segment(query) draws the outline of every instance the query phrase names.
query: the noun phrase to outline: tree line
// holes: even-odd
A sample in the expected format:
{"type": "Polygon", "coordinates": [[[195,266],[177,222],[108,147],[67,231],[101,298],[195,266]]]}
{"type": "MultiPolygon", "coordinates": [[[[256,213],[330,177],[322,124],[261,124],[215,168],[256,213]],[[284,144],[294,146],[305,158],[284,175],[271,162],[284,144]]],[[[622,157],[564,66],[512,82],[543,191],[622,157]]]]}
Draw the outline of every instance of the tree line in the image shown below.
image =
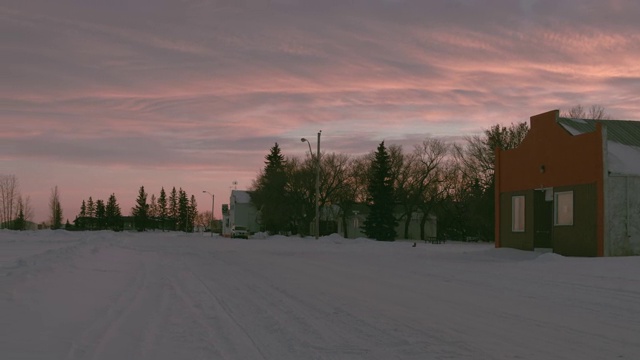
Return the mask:
{"type": "Polygon", "coordinates": [[[195,195],[190,196],[180,187],[178,191],[174,186],[168,196],[163,186],[158,196],[152,193],[150,198],[144,187],[140,186],[134,208],[132,208],[130,217],[123,216],[115,194],[111,194],[107,202],[99,199],[95,200],[91,197],[87,200],[82,201],[79,213],[74,221],[74,229],[79,230],[107,230],[120,231],[125,228],[133,228],[139,231],[153,230],[193,232],[196,226],[202,226],[206,224],[206,220],[210,213],[199,215],[195,195]]]}
{"type": "MultiPolygon", "coordinates": [[[[320,167],[319,201],[322,233],[327,234],[335,231],[334,218],[342,221],[343,236],[348,237],[346,222],[358,205],[366,205],[369,215],[361,228],[368,237],[380,240],[392,240],[398,237],[408,238],[410,222],[416,213],[420,218],[421,239],[425,239],[425,225],[431,215],[437,216],[438,236],[447,239],[492,241],[494,237],[495,191],[495,149],[513,149],[519,145],[529,130],[527,121],[505,126],[497,124],[486,129],[480,134],[466,137],[462,143],[447,143],[437,138],[428,138],[408,151],[397,145],[386,146],[383,140],[376,150],[362,156],[353,156],[337,153],[307,154],[304,159],[284,156],[277,142],[265,158],[265,165],[251,185],[252,201],[260,211],[260,223],[262,230],[273,233],[311,234],[310,225],[315,217],[315,165],[320,167]],[[400,234],[396,234],[396,224],[400,224],[400,234]]],[[[562,117],[604,120],[611,118],[600,104],[588,108],[578,105],[561,114],[562,117]]]]}
{"type": "MultiPolygon", "coordinates": [[[[168,195],[162,187],[158,197],[153,193],[149,199],[143,185],[141,186],[134,206],[131,210],[131,216],[124,216],[115,194],[111,194],[106,202],[100,199],[94,199],[91,195],[87,200],[83,200],[80,209],[73,223],[63,223],[63,211],[60,201],[60,195],[57,185],[51,191],[49,202],[49,222],[46,226],[55,229],[65,228],[71,230],[109,230],[120,231],[128,227],[143,231],[150,229],[156,230],[193,232],[196,227],[210,226],[211,212],[207,211],[199,214],[194,194],[189,197],[181,187],[178,191],[174,186],[168,195]]],[[[20,192],[19,181],[15,175],[0,175],[0,229],[26,230],[33,221],[34,213],[29,196],[23,197],[20,192]]],[[[40,226],[45,227],[45,222],[40,226]]]]}
{"type": "MultiPolygon", "coordinates": [[[[360,203],[367,206],[369,214],[361,229],[368,237],[380,240],[393,240],[399,237],[408,239],[410,221],[418,213],[421,226],[421,239],[425,238],[424,227],[430,216],[436,215],[438,219],[438,235],[450,239],[478,238],[488,240],[493,239],[494,175],[495,148],[512,149],[520,143],[528,131],[528,126],[525,122],[508,126],[494,125],[479,135],[467,137],[464,144],[448,143],[440,139],[428,138],[408,152],[399,145],[388,146],[382,141],[376,150],[362,156],[353,156],[337,153],[320,153],[319,205],[321,209],[321,231],[325,234],[335,231],[330,220],[335,219],[342,221],[343,236],[348,237],[346,222],[360,203]],[[396,234],[396,224],[401,224],[401,234],[396,234]]],[[[284,156],[277,142],[265,158],[265,167],[260,171],[251,188],[252,201],[260,211],[262,229],[270,233],[292,233],[306,235],[311,233],[309,225],[315,217],[315,168],[318,155],[307,154],[304,159],[284,156]]]]}

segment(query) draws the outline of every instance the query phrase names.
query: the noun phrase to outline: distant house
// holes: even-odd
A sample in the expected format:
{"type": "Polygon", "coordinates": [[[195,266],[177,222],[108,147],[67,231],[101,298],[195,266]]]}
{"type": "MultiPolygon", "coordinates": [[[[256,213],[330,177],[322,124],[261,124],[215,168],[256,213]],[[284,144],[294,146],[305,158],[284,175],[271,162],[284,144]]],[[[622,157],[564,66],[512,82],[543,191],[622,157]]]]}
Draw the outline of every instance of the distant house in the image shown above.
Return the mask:
{"type": "Polygon", "coordinates": [[[563,255],[574,256],[612,256],[640,254],[640,121],[568,119],[559,117],[558,110],[530,117],[531,128],[519,147],[511,150],[496,150],[496,167],[495,217],[496,247],[508,247],[529,250],[544,248],[563,255]]]}
{"type": "Polygon", "coordinates": [[[235,225],[246,227],[250,233],[254,233],[260,230],[258,218],[258,212],[251,200],[251,196],[249,191],[236,190],[232,190],[226,216],[223,205],[223,235],[227,236],[230,235],[231,228],[235,225]]]}

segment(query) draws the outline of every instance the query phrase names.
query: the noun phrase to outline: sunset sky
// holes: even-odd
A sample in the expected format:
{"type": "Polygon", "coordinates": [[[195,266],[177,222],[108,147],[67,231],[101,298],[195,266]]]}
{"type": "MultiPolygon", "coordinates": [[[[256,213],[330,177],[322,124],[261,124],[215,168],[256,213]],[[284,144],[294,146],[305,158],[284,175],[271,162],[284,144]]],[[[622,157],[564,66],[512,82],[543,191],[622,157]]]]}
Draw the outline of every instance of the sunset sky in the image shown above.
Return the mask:
{"type": "Polygon", "coordinates": [[[268,149],[278,142],[286,156],[304,157],[309,148],[299,140],[307,136],[315,148],[317,130],[322,130],[322,151],[358,155],[375,150],[377,143],[400,144],[409,150],[429,136],[451,140],[477,133],[494,124],[526,121],[533,115],[555,109],[565,110],[577,104],[600,104],[615,119],[640,119],[640,1],[625,0],[171,0],[4,0],[0,4],[0,174],[16,174],[22,195],[30,195],[37,222],[49,219],[47,205],[52,187],[58,186],[65,219],[74,220],[83,199],[106,199],[114,192],[125,214],[129,214],[141,184],[151,193],[182,187],[188,194],[195,194],[200,211],[211,209],[211,197],[202,190],[216,194],[216,218],[221,216],[220,205],[229,201],[230,188],[247,189],[261,168],[268,149]]]}

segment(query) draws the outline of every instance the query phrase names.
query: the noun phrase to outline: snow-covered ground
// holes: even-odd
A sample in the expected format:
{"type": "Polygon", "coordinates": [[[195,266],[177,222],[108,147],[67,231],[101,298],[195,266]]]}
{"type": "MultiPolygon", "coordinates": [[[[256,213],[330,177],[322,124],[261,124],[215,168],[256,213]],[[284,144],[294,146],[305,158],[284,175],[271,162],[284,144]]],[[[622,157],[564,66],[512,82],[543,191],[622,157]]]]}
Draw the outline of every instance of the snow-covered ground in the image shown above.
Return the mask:
{"type": "Polygon", "coordinates": [[[207,234],[83,232],[50,231],[28,232],[0,231],[0,359],[465,359],[640,359],[640,257],[602,258],[567,258],[555,255],[494,248],[489,244],[419,244],[414,249],[409,242],[381,243],[364,239],[350,240],[331,235],[320,240],[277,237],[243,240],[211,237],[207,234]]]}

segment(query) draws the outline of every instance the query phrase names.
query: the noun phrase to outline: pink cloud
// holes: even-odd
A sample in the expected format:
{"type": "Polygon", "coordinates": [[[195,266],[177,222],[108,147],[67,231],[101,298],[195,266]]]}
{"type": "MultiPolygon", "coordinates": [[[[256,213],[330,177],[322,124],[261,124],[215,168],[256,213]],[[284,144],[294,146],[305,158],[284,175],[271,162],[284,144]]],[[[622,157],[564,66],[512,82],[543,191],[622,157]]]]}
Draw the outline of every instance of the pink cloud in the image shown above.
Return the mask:
{"type": "Polygon", "coordinates": [[[156,188],[161,184],[198,188],[213,182],[206,190],[226,193],[231,181],[240,179],[246,188],[263,164],[263,157],[277,140],[290,155],[305,155],[298,138],[323,130],[327,149],[338,152],[367,153],[385,136],[408,146],[423,135],[447,137],[476,132],[496,122],[508,123],[528,120],[529,116],[555,108],[594,103],[604,105],[615,117],[640,118],[638,91],[640,42],[636,23],[640,10],[636,3],[617,1],[497,1],[483,2],[435,1],[360,1],[234,2],[227,6],[204,2],[117,2],[41,1],[0,5],[0,30],[11,35],[0,40],[3,50],[0,66],[6,73],[0,86],[0,123],[3,127],[0,163],[4,170],[32,180],[42,166],[57,174],[43,178],[47,184],[31,182],[25,189],[41,196],[40,189],[71,183],[77,200],[92,193],[90,184],[99,184],[105,198],[109,195],[109,172],[114,191],[135,193],[141,183],[156,188]],[[71,180],[81,167],[102,179],[85,183],[71,180]]]}

